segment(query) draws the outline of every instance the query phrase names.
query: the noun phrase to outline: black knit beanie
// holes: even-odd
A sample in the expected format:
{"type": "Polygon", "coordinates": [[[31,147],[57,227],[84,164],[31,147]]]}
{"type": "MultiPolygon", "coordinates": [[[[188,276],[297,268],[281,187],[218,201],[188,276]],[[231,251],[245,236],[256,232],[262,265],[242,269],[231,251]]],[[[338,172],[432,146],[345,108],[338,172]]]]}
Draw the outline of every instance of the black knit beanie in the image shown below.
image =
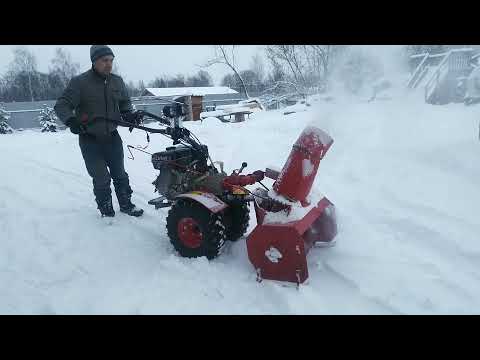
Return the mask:
{"type": "Polygon", "coordinates": [[[114,56],[114,55],[111,49],[106,45],[92,45],[90,49],[90,54],[91,62],[93,63],[99,58],[108,55],[114,56]]]}

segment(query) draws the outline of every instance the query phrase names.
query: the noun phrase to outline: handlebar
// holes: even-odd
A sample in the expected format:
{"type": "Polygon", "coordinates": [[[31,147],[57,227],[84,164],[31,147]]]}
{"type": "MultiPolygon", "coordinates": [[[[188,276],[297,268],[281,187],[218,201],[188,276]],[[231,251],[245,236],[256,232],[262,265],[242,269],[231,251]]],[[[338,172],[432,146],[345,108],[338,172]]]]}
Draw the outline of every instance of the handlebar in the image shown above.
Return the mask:
{"type": "Polygon", "coordinates": [[[173,144],[175,145],[180,143],[180,141],[184,141],[193,147],[198,150],[201,149],[201,144],[193,139],[190,135],[191,133],[188,129],[181,127],[172,127],[170,123],[161,117],[142,110],[139,110],[142,117],[146,116],[150,117],[159,121],[163,124],[168,126],[164,129],[156,129],[139,125],[134,124],[121,120],[116,120],[108,118],[103,117],[101,118],[105,120],[116,124],[124,127],[128,127],[130,131],[134,128],[138,129],[143,130],[149,133],[158,133],[166,136],[170,138],[174,141],[173,144]]]}

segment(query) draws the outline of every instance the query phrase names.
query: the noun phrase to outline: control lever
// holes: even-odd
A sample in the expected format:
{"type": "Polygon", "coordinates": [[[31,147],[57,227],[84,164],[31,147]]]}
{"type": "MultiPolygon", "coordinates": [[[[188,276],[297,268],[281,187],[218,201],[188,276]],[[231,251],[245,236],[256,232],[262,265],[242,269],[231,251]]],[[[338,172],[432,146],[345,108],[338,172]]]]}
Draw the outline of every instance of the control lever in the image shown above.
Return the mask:
{"type": "Polygon", "coordinates": [[[236,171],[235,171],[238,176],[241,172],[242,172],[245,167],[247,167],[247,163],[246,162],[242,162],[241,168],[236,171]]]}

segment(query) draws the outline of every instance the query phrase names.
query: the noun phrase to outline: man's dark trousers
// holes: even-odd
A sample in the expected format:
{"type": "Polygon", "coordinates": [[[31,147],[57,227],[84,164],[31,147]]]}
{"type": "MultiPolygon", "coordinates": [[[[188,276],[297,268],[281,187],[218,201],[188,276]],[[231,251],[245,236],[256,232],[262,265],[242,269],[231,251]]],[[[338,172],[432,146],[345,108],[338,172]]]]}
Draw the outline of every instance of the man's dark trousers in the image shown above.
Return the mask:
{"type": "Polygon", "coordinates": [[[108,138],[98,139],[91,135],[85,134],[79,136],[79,143],[88,173],[93,178],[93,190],[98,206],[111,200],[111,190],[110,186],[112,178],[119,203],[125,199],[129,199],[132,193],[129,183],[129,178],[124,167],[124,163],[123,142],[117,130],[114,130],[108,138]]]}

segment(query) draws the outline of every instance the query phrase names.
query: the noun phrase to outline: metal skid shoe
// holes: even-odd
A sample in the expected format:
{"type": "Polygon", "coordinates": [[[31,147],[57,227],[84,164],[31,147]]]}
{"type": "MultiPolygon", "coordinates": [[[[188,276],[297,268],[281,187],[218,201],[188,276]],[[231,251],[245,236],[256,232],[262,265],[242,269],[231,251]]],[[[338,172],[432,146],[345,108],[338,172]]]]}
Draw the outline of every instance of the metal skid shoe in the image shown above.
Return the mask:
{"type": "Polygon", "coordinates": [[[263,279],[261,275],[261,268],[257,268],[256,271],[257,276],[256,279],[257,282],[261,283],[263,279]]]}

